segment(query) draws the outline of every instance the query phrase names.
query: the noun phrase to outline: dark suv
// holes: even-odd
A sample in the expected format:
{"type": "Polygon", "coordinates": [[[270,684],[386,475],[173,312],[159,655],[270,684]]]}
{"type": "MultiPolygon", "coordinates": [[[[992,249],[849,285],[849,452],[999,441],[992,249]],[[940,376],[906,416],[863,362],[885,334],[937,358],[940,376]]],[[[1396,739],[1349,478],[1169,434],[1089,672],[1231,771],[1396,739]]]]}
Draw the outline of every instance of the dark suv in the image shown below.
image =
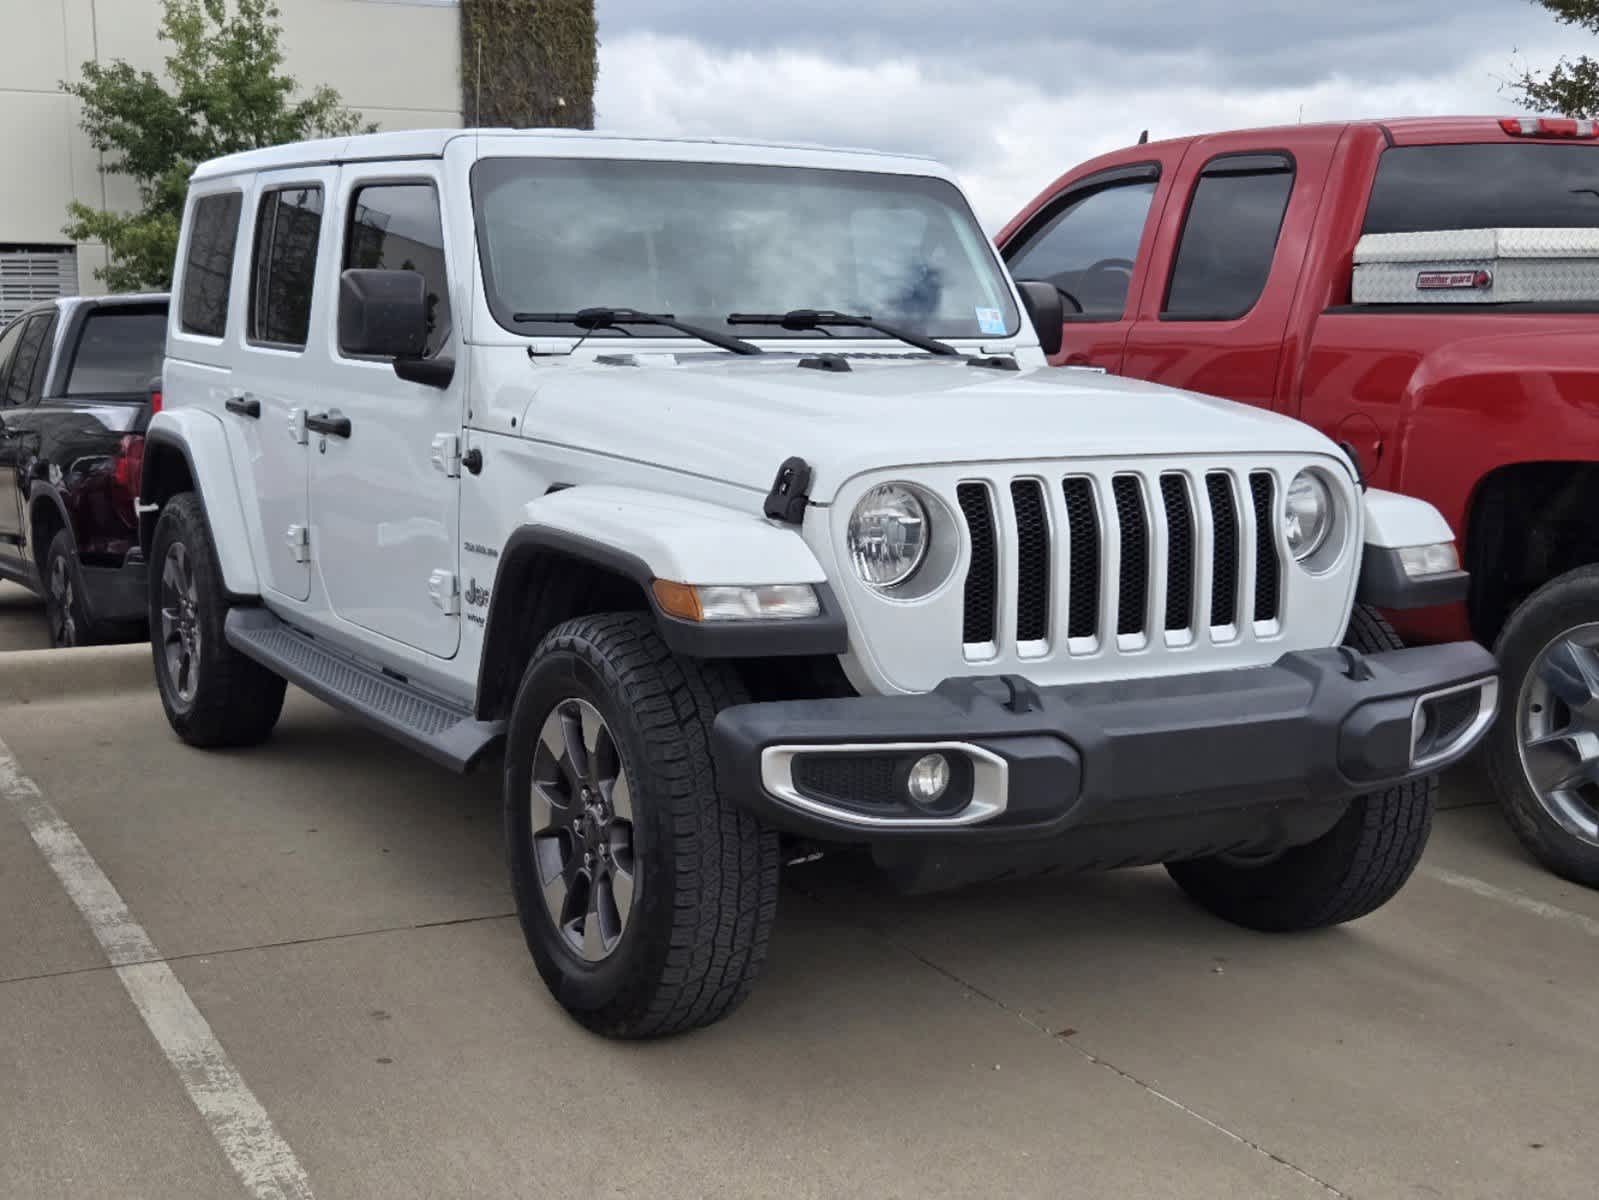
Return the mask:
{"type": "Polygon", "coordinates": [[[164,349],[168,300],[164,294],[62,299],[27,310],[0,331],[0,578],[18,582],[43,596],[54,646],[146,637],[147,589],[135,508],[141,481],[145,427],[160,404],[159,377],[164,349]]]}

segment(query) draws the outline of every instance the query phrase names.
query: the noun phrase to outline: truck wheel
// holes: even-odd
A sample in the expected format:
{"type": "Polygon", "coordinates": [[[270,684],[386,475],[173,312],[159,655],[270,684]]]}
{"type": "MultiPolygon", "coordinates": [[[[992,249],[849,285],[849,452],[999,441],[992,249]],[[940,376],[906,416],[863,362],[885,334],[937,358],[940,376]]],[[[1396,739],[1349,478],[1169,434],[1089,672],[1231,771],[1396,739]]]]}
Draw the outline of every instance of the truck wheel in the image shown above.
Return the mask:
{"type": "Polygon", "coordinates": [[[1574,570],[1541,587],[1515,611],[1501,633],[1496,650],[1501,667],[1506,705],[1486,742],[1488,763],[1498,801],[1511,827],[1532,855],[1561,877],[1592,887],[1599,886],[1599,566],[1574,570]]]}
{"type": "MultiPolygon", "coordinates": [[[[1437,779],[1433,776],[1356,797],[1334,827],[1319,838],[1258,863],[1230,855],[1167,864],[1168,873],[1194,901],[1227,920],[1246,927],[1271,932],[1296,931],[1344,923],[1369,914],[1391,899],[1409,878],[1423,853],[1430,831],[1437,779]]],[[[1344,643],[1366,653],[1401,648],[1400,638],[1376,611],[1358,605],[1352,614],[1344,643]]]]}
{"type": "Polygon", "coordinates": [[[173,497],[163,509],[154,532],[150,560],[149,623],[158,690],[170,724],[183,740],[200,748],[254,745],[268,737],[277,720],[284,700],[286,681],[229,647],[222,631],[229,606],[202,505],[192,492],[173,497]]]}
{"type": "Polygon", "coordinates": [[[675,1033],[713,1023],[741,1003],[763,965],[776,910],[779,869],[778,837],[719,794],[708,741],[718,710],[745,698],[737,678],[720,665],[674,657],[644,615],[621,613],[578,618],[559,625],[542,640],[519,687],[509,725],[505,764],[504,816],[512,884],[525,940],[540,973],[558,1002],[587,1028],[612,1037],[641,1038],[675,1033]]]}
{"type": "Polygon", "coordinates": [[[84,603],[84,589],[71,533],[63,528],[56,533],[47,550],[43,575],[45,614],[52,646],[57,648],[91,645],[98,641],[97,632],[91,624],[84,603]]]}

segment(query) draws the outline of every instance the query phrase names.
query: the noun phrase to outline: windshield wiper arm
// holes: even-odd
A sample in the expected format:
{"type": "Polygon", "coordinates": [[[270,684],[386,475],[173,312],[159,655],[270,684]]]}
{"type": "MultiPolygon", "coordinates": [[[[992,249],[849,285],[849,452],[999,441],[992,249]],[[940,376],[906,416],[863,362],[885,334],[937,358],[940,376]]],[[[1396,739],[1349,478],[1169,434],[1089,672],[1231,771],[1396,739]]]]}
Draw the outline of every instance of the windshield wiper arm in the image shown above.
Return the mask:
{"type": "Polygon", "coordinates": [[[573,312],[520,312],[512,314],[512,320],[519,323],[549,322],[575,325],[587,331],[636,325],[656,325],[676,330],[733,353],[747,355],[764,353],[760,347],[742,339],[694,324],[678,321],[670,313],[646,313],[626,308],[591,307],[573,312]]]}
{"type": "Polygon", "coordinates": [[[961,357],[960,351],[945,342],[878,321],[868,315],[857,315],[828,310],[795,309],[784,313],[734,313],[727,318],[729,325],[749,325],[762,324],[777,325],[790,330],[824,330],[828,327],[852,327],[873,330],[935,355],[961,357]]]}

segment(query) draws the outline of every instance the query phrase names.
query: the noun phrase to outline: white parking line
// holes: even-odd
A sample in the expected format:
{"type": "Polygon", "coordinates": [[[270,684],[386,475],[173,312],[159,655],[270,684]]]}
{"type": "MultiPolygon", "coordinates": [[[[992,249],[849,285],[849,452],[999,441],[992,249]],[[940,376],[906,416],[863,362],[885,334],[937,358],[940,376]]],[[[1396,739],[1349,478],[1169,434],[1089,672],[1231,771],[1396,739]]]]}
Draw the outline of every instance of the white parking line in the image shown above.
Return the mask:
{"type": "Polygon", "coordinates": [[[209,1025],[149,937],[131,915],[118,892],[75,833],[31,779],[24,775],[6,744],[0,740],[0,791],[25,823],[34,842],[85,919],[148,1028],[248,1192],[259,1200],[311,1200],[312,1192],[303,1168],[219,1043],[209,1025]]]}
{"type": "Polygon", "coordinates": [[[1470,892],[1481,897],[1505,903],[1534,915],[1571,925],[1594,937],[1599,937],[1599,920],[1534,898],[1517,891],[1502,888],[1475,877],[1431,866],[1422,866],[1421,874],[1436,881],[1470,892]]]}

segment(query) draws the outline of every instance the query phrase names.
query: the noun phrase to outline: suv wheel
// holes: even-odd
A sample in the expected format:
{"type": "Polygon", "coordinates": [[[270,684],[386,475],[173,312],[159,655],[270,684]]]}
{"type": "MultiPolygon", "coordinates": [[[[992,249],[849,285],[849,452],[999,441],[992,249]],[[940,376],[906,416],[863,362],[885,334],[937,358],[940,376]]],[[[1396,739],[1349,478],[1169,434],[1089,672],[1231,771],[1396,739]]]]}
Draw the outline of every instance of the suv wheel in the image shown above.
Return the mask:
{"type": "Polygon", "coordinates": [[[511,715],[505,762],[504,817],[513,890],[524,935],[539,972],[559,1003],[587,1028],[610,1036],[636,1038],[676,1033],[715,1022],[741,1003],[763,965],[776,908],[779,865],[777,836],[719,794],[708,739],[717,711],[745,698],[736,677],[722,666],[673,656],[644,615],[625,613],[578,618],[560,625],[542,640],[520,686],[511,715]]]}
{"type": "MultiPolygon", "coordinates": [[[[1233,855],[1166,864],[1170,875],[1194,901],[1223,918],[1245,927],[1274,932],[1310,929],[1351,921],[1378,909],[1398,892],[1418,864],[1429,836],[1437,781],[1433,776],[1356,797],[1333,828],[1316,840],[1262,860],[1233,855]]],[[[1352,614],[1344,644],[1371,653],[1401,648],[1402,641],[1376,611],[1359,605],[1352,614]]]]}
{"type": "Polygon", "coordinates": [[[180,493],[166,504],[157,523],[151,548],[149,620],[157,686],[170,724],[184,741],[200,747],[250,746],[267,738],[275,724],[284,700],[286,681],[229,647],[222,631],[229,606],[201,502],[193,493],[180,493]]]}
{"type": "Polygon", "coordinates": [[[45,613],[52,647],[70,647],[94,644],[98,640],[89,620],[84,604],[84,590],[71,532],[64,529],[58,531],[50,542],[46,555],[43,574],[45,613]]]}
{"type": "Polygon", "coordinates": [[[1488,763],[1498,801],[1511,827],[1529,851],[1554,873],[1586,886],[1599,886],[1599,567],[1583,567],[1558,578],[1538,590],[1515,611],[1502,632],[1497,645],[1507,703],[1487,740],[1488,763]]]}

